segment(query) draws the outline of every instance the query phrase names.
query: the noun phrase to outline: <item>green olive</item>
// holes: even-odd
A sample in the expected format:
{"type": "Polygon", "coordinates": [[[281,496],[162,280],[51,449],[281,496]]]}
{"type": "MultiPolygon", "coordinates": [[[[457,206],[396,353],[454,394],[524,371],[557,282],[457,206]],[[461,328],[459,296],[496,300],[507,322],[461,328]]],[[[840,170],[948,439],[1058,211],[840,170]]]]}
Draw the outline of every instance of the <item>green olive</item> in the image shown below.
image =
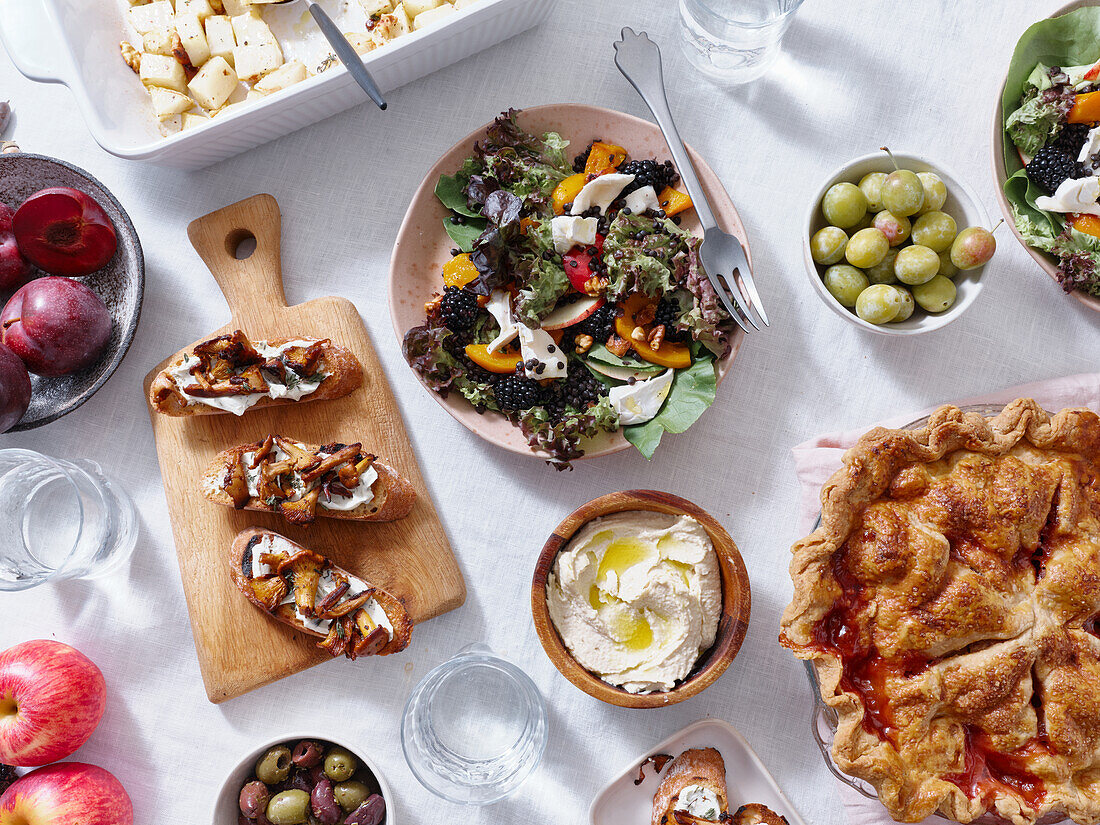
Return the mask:
{"type": "Polygon", "coordinates": [[[367,785],[357,780],[349,780],[335,785],[334,790],[335,799],[344,810],[350,812],[358,808],[370,795],[371,791],[367,785]]]}
{"type": "Polygon", "coordinates": [[[266,784],[276,784],[287,779],[292,764],[291,750],[283,744],[271,748],[265,752],[258,762],[255,770],[257,779],[266,784]]]}
{"type": "Polygon", "coordinates": [[[895,285],[894,287],[902,297],[902,307],[899,313],[891,323],[898,323],[909,319],[915,310],[915,302],[913,297],[909,290],[904,287],[895,285]]]}
{"type": "Polygon", "coordinates": [[[339,747],[334,747],[327,754],[324,761],[324,773],[327,777],[335,782],[343,782],[349,780],[355,772],[358,766],[356,758],[348,751],[339,747]]]}
{"type": "Polygon", "coordinates": [[[310,795],[304,791],[297,789],[290,789],[277,794],[269,801],[266,813],[267,819],[274,825],[300,825],[306,822],[309,814],[310,795]]]}
{"type": "Polygon", "coordinates": [[[896,248],[890,248],[881,262],[864,270],[870,284],[892,284],[897,282],[894,266],[899,250],[896,248]]]}
{"type": "Polygon", "coordinates": [[[913,287],[913,297],[920,306],[929,313],[939,313],[947,310],[954,304],[957,292],[955,284],[945,276],[937,275],[926,283],[913,287]]]}
{"type": "Polygon", "coordinates": [[[823,277],[824,284],[829,293],[840,303],[847,308],[853,308],[859,295],[868,285],[868,279],[859,269],[845,264],[838,264],[828,268],[823,277]]]}
{"type": "Polygon", "coordinates": [[[838,263],[843,257],[848,238],[844,230],[834,226],[827,226],[815,233],[810,240],[811,257],[817,264],[828,265],[838,263]]]}

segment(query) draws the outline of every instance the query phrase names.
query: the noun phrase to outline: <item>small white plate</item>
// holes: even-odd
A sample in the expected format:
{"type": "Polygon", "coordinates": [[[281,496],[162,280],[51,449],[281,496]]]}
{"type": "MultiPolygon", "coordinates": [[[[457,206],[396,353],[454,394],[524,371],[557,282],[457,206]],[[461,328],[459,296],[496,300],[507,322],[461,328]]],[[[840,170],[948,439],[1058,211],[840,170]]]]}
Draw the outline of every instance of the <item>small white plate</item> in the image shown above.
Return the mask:
{"type": "Polygon", "coordinates": [[[714,747],[723,756],[727,775],[727,792],[731,814],[742,805],[754,802],[763,804],[787,819],[789,825],[806,825],[743,736],[731,725],[719,719],[704,719],[689,725],[657,745],[626,766],[622,773],[601,791],[592,803],[589,813],[591,825],[637,825],[651,821],[653,798],[662,777],[654,774],[654,765],[646,765],[644,782],[635,786],[639,766],[648,756],[662,753],[677,756],[689,748],[714,747]]]}

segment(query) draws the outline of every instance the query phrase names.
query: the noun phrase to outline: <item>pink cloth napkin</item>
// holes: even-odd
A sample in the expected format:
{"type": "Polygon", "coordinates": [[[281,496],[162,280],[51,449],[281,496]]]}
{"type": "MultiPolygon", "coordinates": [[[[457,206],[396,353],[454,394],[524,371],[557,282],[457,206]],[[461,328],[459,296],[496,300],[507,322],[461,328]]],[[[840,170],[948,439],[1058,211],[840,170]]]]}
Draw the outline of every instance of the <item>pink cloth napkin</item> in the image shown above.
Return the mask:
{"type": "MultiPolygon", "coordinates": [[[[873,424],[859,429],[819,436],[794,447],[792,451],[801,492],[799,519],[799,533],[806,534],[812,530],[820,512],[820,488],[840,465],[843,454],[863,433],[877,425],[873,424]]],[[[1050,412],[1067,407],[1085,406],[1100,413],[1100,373],[1084,374],[1023,385],[960,402],[958,406],[1005,403],[1021,397],[1032,397],[1050,412]]],[[[888,825],[894,821],[877,800],[869,800],[846,785],[841,785],[840,794],[850,825],[888,825]]],[[[920,412],[903,414],[878,423],[889,428],[903,426],[932,412],[932,408],[920,412]]],[[[944,819],[930,818],[919,825],[942,825],[944,819]]]]}

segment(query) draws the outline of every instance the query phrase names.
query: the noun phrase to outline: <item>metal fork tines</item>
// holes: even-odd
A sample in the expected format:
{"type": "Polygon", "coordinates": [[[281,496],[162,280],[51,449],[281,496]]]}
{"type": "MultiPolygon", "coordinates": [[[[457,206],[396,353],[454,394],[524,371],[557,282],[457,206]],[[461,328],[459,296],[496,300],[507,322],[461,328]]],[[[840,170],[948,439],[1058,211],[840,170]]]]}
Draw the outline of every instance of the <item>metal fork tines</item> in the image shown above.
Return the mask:
{"type": "Polygon", "coordinates": [[[653,115],[665,138],[685,188],[694,205],[703,233],[700,257],[708,277],[727,311],[742,330],[747,333],[769,323],[761,302],[744,249],[738,239],[720,228],[676,127],[667,102],[660,49],[644,32],[636,34],[631,28],[623,28],[620,40],[614,43],[616,66],[641,96],[653,115]]]}

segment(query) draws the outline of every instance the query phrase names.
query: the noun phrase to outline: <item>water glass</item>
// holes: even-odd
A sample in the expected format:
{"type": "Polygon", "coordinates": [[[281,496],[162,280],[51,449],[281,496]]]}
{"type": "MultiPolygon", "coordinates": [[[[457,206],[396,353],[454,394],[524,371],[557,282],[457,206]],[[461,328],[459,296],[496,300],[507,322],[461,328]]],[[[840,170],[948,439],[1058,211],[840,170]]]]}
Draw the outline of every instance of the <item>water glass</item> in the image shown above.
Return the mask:
{"type": "Polygon", "coordinates": [[[96,462],[80,459],[65,461],[22,449],[2,449],[0,453],[0,591],[24,590],[50,580],[99,577],[117,569],[132,553],[136,540],[136,517],[132,501],[116,482],[109,479],[96,462]]]}
{"type": "Polygon", "coordinates": [[[780,41],[803,0],[679,0],[681,31],[681,44],[689,61],[704,74],[722,83],[735,84],[748,82],[762,76],[778,55],[780,41]]]}
{"type": "Polygon", "coordinates": [[[513,664],[496,656],[484,645],[472,645],[434,669],[417,685],[406,704],[401,729],[402,745],[407,763],[419,782],[440,797],[459,804],[486,805],[510,795],[540,763],[547,739],[547,715],[544,701],[533,681],[513,664]]]}

